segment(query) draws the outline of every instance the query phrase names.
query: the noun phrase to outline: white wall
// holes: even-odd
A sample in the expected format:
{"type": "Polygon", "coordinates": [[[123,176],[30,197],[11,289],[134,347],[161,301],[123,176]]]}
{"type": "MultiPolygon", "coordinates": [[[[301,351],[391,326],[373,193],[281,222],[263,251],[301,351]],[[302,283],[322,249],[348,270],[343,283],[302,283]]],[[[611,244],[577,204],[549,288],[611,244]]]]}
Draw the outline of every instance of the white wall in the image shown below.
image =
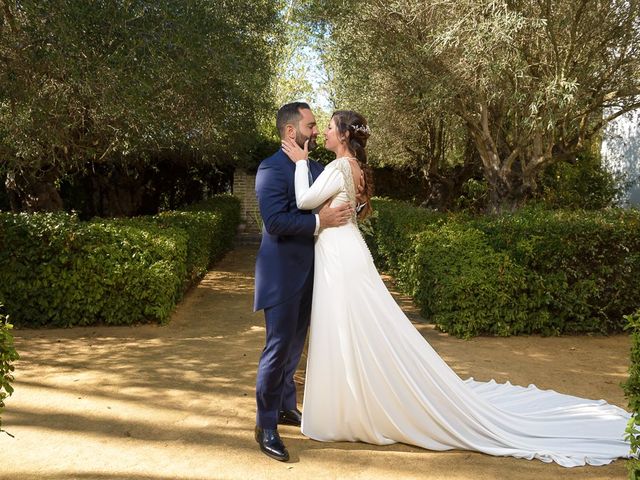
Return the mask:
{"type": "Polygon", "coordinates": [[[636,206],[640,206],[640,182],[637,181],[640,176],[640,110],[636,110],[618,118],[607,127],[603,136],[602,148],[601,150],[605,164],[609,169],[615,172],[624,172],[628,174],[632,180],[635,179],[635,186],[628,190],[625,200],[631,204],[636,206]]]}

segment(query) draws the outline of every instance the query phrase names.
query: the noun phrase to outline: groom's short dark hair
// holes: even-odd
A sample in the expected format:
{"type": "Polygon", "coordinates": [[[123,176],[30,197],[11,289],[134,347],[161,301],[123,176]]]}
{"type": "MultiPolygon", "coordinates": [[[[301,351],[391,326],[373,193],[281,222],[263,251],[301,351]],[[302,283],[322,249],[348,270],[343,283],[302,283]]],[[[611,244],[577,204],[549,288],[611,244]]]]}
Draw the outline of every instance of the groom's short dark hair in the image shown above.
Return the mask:
{"type": "Polygon", "coordinates": [[[278,110],[276,118],[276,125],[280,135],[283,139],[285,127],[288,124],[297,124],[301,118],[300,109],[310,109],[309,103],[301,102],[293,102],[284,105],[278,110]]]}

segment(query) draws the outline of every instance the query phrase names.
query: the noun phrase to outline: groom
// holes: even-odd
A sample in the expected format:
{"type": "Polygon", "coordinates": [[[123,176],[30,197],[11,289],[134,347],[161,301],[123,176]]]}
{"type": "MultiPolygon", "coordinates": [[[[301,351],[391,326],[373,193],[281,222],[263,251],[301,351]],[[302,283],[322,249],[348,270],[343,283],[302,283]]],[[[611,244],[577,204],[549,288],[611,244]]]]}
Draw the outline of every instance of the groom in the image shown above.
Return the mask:
{"type": "MultiPolygon", "coordinates": [[[[293,377],[303,350],[310,319],[314,260],[314,237],[320,229],[342,225],[350,218],[351,210],[347,205],[335,208],[323,207],[317,214],[297,209],[294,182],[295,165],[280,148],[275,154],[261,162],[256,177],[256,192],[263,223],[262,242],[257,256],[255,278],[255,298],[254,311],[264,310],[266,329],[266,343],[259,362],[256,387],[257,413],[255,436],[262,452],[275,460],[288,461],[289,455],[277,431],[277,424],[301,426],[301,412],[297,409],[296,391],[293,377]]],[[[303,148],[306,141],[310,151],[315,147],[318,130],[314,116],[308,104],[298,102],[282,105],[277,114],[276,123],[281,139],[293,139],[303,148]]],[[[315,161],[309,161],[310,182],[320,175],[323,167],[315,161]]]]}

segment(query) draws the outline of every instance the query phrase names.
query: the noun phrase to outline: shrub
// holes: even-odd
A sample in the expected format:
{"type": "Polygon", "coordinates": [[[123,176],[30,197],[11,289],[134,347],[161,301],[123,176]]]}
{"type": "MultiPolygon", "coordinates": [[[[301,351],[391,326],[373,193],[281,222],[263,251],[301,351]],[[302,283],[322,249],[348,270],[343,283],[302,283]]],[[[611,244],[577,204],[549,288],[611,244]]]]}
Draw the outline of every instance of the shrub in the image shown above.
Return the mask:
{"type": "Polygon", "coordinates": [[[410,205],[412,204],[386,199],[377,198],[372,200],[375,215],[372,221],[372,234],[366,235],[365,239],[379,267],[387,269],[391,273],[397,276],[401,276],[402,265],[405,261],[405,254],[409,253],[413,244],[413,235],[423,230],[426,226],[434,224],[444,224],[447,218],[446,214],[410,205]]]}
{"type": "Polygon", "coordinates": [[[61,326],[82,325],[98,322],[125,324],[147,320],[163,321],[167,318],[179,294],[184,276],[187,238],[184,231],[153,226],[141,220],[100,220],[89,222],[79,222],[76,217],[65,214],[23,214],[0,214],[0,295],[17,326],[38,326],[45,325],[61,326]]]}
{"type": "MultiPolygon", "coordinates": [[[[623,385],[624,390],[629,402],[629,406],[633,414],[627,427],[628,440],[631,442],[631,453],[637,455],[640,453],[640,418],[638,414],[640,411],[640,309],[631,315],[625,316],[627,323],[626,328],[631,331],[632,344],[631,351],[629,373],[629,379],[623,385]]],[[[640,460],[636,459],[632,459],[627,462],[631,480],[640,479],[640,460]]]]}
{"type": "Polygon", "coordinates": [[[462,183],[461,194],[455,202],[456,208],[462,211],[477,213],[485,211],[489,201],[489,186],[486,180],[480,180],[473,178],[471,178],[462,183]]]}
{"type": "Polygon", "coordinates": [[[215,196],[209,199],[201,201],[184,209],[186,211],[207,212],[214,215],[208,217],[211,222],[211,231],[209,237],[209,260],[210,264],[218,260],[232,247],[240,219],[240,199],[231,195],[226,194],[215,196]]]}
{"type": "Polygon", "coordinates": [[[540,328],[546,319],[546,315],[539,302],[531,301],[525,270],[503,252],[495,252],[488,244],[484,233],[467,225],[452,222],[442,226],[431,226],[415,237],[414,253],[410,274],[413,286],[412,293],[425,316],[429,318],[442,330],[461,337],[469,337],[484,333],[504,336],[514,334],[529,333],[540,328]]]}
{"type": "Polygon", "coordinates": [[[111,324],[128,324],[145,321],[166,321],[175,305],[191,281],[205,271],[209,264],[231,246],[233,237],[229,234],[237,227],[239,202],[223,197],[216,208],[216,198],[201,207],[209,210],[201,211],[197,209],[181,212],[166,212],[153,217],[138,217],[130,219],[99,219],[82,223],[75,216],[67,214],[0,214],[0,294],[16,325],[25,326],[53,325],[58,326],[84,325],[99,322],[111,324]]]}
{"type": "Polygon", "coordinates": [[[589,151],[584,151],[577,156],[574,162],[560,162],[552,164],[541,177],[540,181],[542,202],[551,208],[572,209],[586,209],[593,210],[613,206],[622,194],[623,186],[622,178],[616,178],[603,164],[599,153],[593,153],[589,151]]]}
{"type": "Polygon", "coordinates": [[[612,209],[597,211],[572,211],[560,210],[552,211],[534,208],[496,217],[477,217],[471,223],[486,233],[490,244],[497,251],[505,252],[526,269],[529,283],[539,285],[542,289],[539,294],[548,296],[550,324],[549,328],[556,332],[597,332],[620,331],[624,326],[622,320],[624,315],[632,313],[640,303],[640,291],[637,287],[637,280],[640,275],[640,212],[632,210],[612,209]]]}
{"type": "Polygon", "coordinates": [[[443,215],[396,201],[376,200],[377,217],[373,222],[373,232],[368,237],[378,265],[393,274],[404,292],[413,295],[425,314],[441,328],[461,336],[489,333],[502,335],[524,333],[556,334],[582,332],[607,332],[622,330],[622,316],[633,312],[640,303],[640,290],[636,286],[640,274],[640,211],[616,209],[598,211],[553,211],[531,208],[499,216],[443,215]]]}
{"type": "Polygon", "coordinates": [[[13,338],[11,334],[12,325],[8,321],[8,317],[0,312],[0,432],[2,432],[1,412],[5,405],[4,400],[14,392],[12,385],[14,378],[12,374],[14,370],[13,362],[20,358],[13,344],[13,338]]]}
{"type": "Polygon", "coordinates": [[[187,245],[184,282],[186,287],[206,272],[211,262],[210,260],[212,239],[217,233],[216,225],[221,217],[214,213],[203,211],[167,211],[152,217],[146,217],[141,220],[148,222],[159,227],[168,229],[175,228],[185,232],[187,245]]]}

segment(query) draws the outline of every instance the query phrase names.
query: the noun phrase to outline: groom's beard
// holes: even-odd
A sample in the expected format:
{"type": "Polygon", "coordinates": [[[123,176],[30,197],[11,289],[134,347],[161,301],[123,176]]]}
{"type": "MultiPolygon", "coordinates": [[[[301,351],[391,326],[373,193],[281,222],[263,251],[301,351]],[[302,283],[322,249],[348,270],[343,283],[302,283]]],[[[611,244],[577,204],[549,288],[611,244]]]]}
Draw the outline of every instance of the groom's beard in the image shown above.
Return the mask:
{"type": "Polygon", "coordinates": [[[296,142],[300,147],[304,149],[304,145],[307,140],[309,140],[308,149],[309,152],[313,150],[317,147],[317,137],[308,137],[304,135],[299,132],[296,132],[296,142]]]}

